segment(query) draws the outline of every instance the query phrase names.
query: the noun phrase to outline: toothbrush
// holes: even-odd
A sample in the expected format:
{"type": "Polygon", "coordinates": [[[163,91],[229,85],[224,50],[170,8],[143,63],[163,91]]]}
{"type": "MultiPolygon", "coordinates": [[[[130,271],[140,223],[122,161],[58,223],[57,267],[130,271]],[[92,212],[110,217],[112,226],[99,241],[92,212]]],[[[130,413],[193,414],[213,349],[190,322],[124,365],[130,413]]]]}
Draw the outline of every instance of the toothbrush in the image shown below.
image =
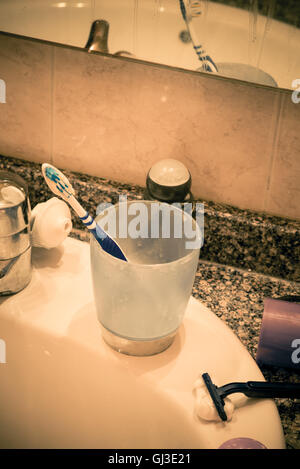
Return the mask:
{"type": "Polygon", "coordinates": [[[205,71],[217,73],[218,69],[215,63],[209,55],[205,55],[206,53],[201,44],[200,44],[192,24],[192,18],[199,17],[202,13],[200,6],[200,1],[189,1],[189,6],[190,14],[188,18],[185,2],[185,0],[179,0],[181,12],[182,16],[186,23],[187,28],[190,34],[191,39],[193,44],[193,47],[199,59],[203,63],[203,67],[205,71]]]}
{"type": "Polygon", "coordinates": [[[52,165],[45,163],[42,166],[42,172],[45,180],[48,186],[53,193],[59,196],[71,206],[84,224],[94,236],[104,251],[121,260],[127,261],[126,257],[117,243],[103,230],[80,204],[76,198],[74,197],[75,193],[74,189],[64,174],[52,165]]]}

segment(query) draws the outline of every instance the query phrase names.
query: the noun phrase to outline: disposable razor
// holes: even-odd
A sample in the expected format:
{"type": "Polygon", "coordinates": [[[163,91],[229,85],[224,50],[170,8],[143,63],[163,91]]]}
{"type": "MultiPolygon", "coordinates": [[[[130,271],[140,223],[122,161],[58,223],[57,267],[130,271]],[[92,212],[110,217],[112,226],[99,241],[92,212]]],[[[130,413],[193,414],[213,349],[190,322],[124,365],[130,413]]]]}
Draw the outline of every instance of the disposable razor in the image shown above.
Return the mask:
{"type": "Polygon", "coordinates": [[[227,421],[227,416],[224,409],[225,405],[224,398],[229,395],[235,393],[242,393],[248,397],[257,398],[300,398],[300,384],[296,383],[267,382],[259,381],[237,382],[228,383],[220,387],[214,385],[208,373],[204,373],[202,376],[207,389],[211,397],[217,411],[222,421],[227,421]]]}

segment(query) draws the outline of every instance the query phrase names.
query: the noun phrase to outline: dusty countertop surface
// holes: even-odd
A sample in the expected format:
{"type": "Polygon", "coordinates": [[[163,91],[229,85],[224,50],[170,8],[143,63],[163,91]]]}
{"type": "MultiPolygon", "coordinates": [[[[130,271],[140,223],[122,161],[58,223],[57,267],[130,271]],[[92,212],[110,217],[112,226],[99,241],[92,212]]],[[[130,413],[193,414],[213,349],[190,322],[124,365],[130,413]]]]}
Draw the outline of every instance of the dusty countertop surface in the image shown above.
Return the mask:
{"type": "MultiPolygon", "coordinates": [[[[299,243],[300,223],[266,216],[207,202],[204,206],[208,213],[205,240],[207,244],[200,257],[192,294],[196,298],[209,308],[232,329],[255,359],[264,307],[263,300],[267,297],[277,298],[288,295],[300,295],[299,270],[299,243]],[[222,232],[219,226],[223,227],[224,243],[231,245],[228,251],[219,255],[221,237],[215,248],[214,232],[222,232]],[[240,232],[241,225],[244,231],[242,238],[227,235],[240,232]],[[255,251],[262,253],[262,261],[258,262],[255,256],[255,251]],[[244,263],[247,255],[250,261],[244,263]],[[280,258],[281,265],[276,258],[280,258]],[[264,239],[267,244],[263,245],[264,239]]],[[[118,195],[126,193],[129,199],[144,199],[144,188],[65,171],[67,175],[74,184],[82,203],[93,214],[92,208],[101,201],[115,202],[118,195]]],[[[19,173],[31,186],[30,198],[32,207],[52,197],[40,175],[40,165],[0,156],[0,168],[19,173]]],[[[276,399],[282,423],[288,449],[300,449],[300,400],[284,399],[276,399]]],[[[300,382],[300,364],[299,371],[274,367],[260,367],[265,377],[268,381],[279,381],[300,382]]],[[[74,227],[72,236],[88,242],[89,234],[81,229],[80,222],[74,218],[73,223],[74,227]]]]}

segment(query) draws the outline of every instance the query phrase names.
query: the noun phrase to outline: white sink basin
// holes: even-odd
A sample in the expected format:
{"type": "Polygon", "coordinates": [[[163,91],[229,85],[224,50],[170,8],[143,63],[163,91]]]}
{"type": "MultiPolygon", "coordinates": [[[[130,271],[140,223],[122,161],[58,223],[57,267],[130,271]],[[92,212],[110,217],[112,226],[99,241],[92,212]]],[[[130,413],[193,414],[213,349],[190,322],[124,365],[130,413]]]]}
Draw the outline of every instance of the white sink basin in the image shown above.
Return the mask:
{"type": "Polygon", "coordinates": [[[6,346],[6,363],[0,363],[0,448],[83,448],[87,447],[114,448],[218,448],[224,441],[237,437],[254,438],[270,448],[284,448],[284,438],[277,409],[273,401],[265,399],[257,400],[244,398],[243,405],[236,409],[232,421],[225,423],[204,422],[197,419],[194,412],[193,384],[200,373],[209,372],[214,382],[219,385],[232,381],[263,379],[260,371],[249,354],[229,328],[211,312],[194,299],[190,299],[183,324],[172,346],[161,354],[150,357],[131,357],[114,352],[103,342],[94,307],[89,262],[89,244],[68,238],[61,248],[50,251],[36,250],[33,255],[34,270],[31,283],[20,293],[0,300],[0,338],[6,346]]]}

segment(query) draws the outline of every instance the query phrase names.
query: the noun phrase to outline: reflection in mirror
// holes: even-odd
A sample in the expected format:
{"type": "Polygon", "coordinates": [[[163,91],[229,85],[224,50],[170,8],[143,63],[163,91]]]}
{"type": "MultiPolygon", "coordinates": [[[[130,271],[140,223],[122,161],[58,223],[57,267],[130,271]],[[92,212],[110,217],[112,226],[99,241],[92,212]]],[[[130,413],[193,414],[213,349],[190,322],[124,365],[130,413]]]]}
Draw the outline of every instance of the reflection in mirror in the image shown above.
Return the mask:
{"type": "Polygon", "coordinates": [[[58,1],[54,0],[0,0],[0,30],[31,37],[84,48],[90,51],[101,51],[107,53],[126,56],[196,71],[201,71],[263,84],[291,89],[293,81],[300,78],[300,0],[100,0],[84,0],[80,2],[75,0],[58,1]]]}

